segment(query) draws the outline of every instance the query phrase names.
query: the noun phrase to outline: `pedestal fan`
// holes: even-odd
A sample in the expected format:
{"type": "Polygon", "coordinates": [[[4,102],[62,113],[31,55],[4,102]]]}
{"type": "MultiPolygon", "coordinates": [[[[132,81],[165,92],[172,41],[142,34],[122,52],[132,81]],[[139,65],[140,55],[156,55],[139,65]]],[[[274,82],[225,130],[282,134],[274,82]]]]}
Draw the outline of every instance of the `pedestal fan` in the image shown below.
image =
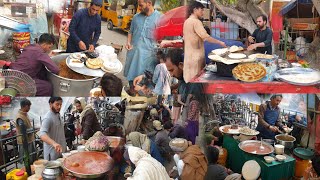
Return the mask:
{"type": "Polygon", "coordinates": [[[17,96],[30,97],[35,96],[36,94],[36,85],[34,80],[27,74],[20,71],[8,69],[7,70],[1,69],[0,70],[0,76],[3,76],[5,79],[5,88],[11,88],[17,91],[17,96]]]}

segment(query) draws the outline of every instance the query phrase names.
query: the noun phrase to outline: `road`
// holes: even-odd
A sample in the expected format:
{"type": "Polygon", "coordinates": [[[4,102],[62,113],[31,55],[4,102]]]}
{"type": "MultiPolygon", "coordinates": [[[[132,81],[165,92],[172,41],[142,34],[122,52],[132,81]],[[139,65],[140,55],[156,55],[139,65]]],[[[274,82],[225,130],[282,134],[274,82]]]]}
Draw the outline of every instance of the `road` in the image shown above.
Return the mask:
{"type": "MultiPolygon", "coordinates": [[[[112,43],[121,45],[125,46],[127,39],[127,33],[123,31],[120,29],[115,28],[112,30],[108,30],[107,27],[107,23],[106,21],[102,21],[102,32],[100,37],[102,37],[102,41],[101,39],[99,42],[100,45],[104,44],[105,45],[109,45],[112,43]]],[[[124,46],[123,49],[118,55],[118,59],[120,60],[124,67],[126,59],[126,55],[127,51],[124,46]]],[[[129,83],[123,75],[123,69],[120,73],[116,75],[122,80],[123,84],[123,85],[127,85],[129,83]]]]}

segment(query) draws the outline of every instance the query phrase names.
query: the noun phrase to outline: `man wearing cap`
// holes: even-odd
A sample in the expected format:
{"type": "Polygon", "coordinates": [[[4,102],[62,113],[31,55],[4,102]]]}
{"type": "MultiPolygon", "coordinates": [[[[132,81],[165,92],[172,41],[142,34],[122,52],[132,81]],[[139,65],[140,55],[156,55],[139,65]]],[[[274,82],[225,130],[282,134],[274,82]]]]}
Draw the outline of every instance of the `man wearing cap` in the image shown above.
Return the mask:
{"type": "Polygon", "coordinates": [[[85,8],[80,10],[75,13],[72,19],[69,27],[70,37],[68,38],[67,45],[67,51],[68,53],[77,52],[88,50],[90,51],[94,51],[96,45],[101,33],[101,18],[99,14],[100,10],[102,6],[102,0],[92,0],[92,1],[89,8],[85,8]]]}
{"type": "Polygon", "coordinates": [[[164,127],[162,126],[160,121],[156,120],[154,120],[153,123],[153,127],[154,127],[156,131],[155,140],[155,144],[159,147],[160,153],[163,157],[166,157],[169,153],[171,150],[170,146],[169,145],[170,140],[168,134],[170,133],[162,128],[164,127]]]}
{"type": "Polygon", "coordinates": [[[283,98],[281,94],[275,94],[277,95],[273,95],[270,99],[270,101],[268,101],[264,104],[260,105],[259,109],[258,120],[258,125],[256,129],[256,130],[260,132],[259,136],[262,138],[267,139],[274,139],[276,134],[277,133],[281,130],[283,130],[284,126],[281,122],[280,119],[280,111],[279,104],[281,103],[282,99],[283,98]]]}

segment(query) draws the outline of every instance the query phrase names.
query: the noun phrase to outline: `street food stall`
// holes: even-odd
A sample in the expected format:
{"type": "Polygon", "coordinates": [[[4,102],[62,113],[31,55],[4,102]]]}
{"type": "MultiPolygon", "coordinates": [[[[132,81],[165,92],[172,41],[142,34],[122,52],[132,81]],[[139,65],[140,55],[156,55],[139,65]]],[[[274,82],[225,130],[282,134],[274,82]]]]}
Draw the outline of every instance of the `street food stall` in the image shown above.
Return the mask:
{"type": "Polygon", "coordinates": [[[231,91],[239,93],[253,92],[270,93],[276,92],[279,93],[311,93],[320,92],[319,88],[320,80],[320,74],[319,70],[308,68],[304,68],[300,63],[291,63],[279,59],[277,55],[258,54],[254,54],[245,50],[242,46],[232,46],[227,48],[213,50],[207,57],[212,61],[190,82],[197,83],[203,83],[208,84],[205,90],[206,93],[231,93],[231,91]],[[234,88],[228,88],[232,86],[234,88]]]}
{"type": "MultiPolygon", "coordinates": [[[[256,130],[257,123],[258,119],[259,109],[261,99],[266,99],[267,97],[260,96],[260,98],[251,94],[231,95],[213,95],[215,111],[217,114],[217,120],[219,122],[215,124],[222,135],[222,148],[226,149],[227,153],[226,167],[231,169],[233,172],[245,174],[243,166],[247,161],[254,160],[260,167],[260,175],[256,178],[267,179],[289,179],[293,177],[302,177],[305,170],[310,164],[309,160],[313,157],[316,149],[311,149],[310,146],[305,147],[300,146],[304,140],[297,136],[295,131],[301,127],[289,126],[278,132],[274,139],[258,139],[260,132],[256,130]]],[[[280,104],[280,118],[283,124],[289,124],[288,116],[301,116],[306,119],[306,104],[303,105],[297,102],[306,102],[307,96],[305,95],[298,97],[297,95],[283,94],[283,100],[280,104]]],[[[206,131],[211,133],[216,130],[212,127],[206,131]]],[[[294,120],[302,125],[301,120],[294,120]]],[[[210,121],[205,126],[205,128],[209,127],[210,121]]]]}

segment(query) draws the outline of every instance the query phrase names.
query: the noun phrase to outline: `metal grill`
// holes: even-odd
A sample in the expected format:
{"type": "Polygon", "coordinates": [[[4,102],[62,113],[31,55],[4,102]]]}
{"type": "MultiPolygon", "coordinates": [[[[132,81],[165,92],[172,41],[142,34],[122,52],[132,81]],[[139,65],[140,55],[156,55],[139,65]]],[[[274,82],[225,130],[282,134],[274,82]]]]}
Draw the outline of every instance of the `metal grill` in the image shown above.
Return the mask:
{"type": "Polygon", "coordinates": [[[1,76],[5,77],[6,87],[7,88],[12,88],[18,91],[18,96],[31,97],[36,95],[36,87],[35,82],[29,75],[24,73],[20,71],[14,70],[0,70],[0,76],[1,76]]]}

